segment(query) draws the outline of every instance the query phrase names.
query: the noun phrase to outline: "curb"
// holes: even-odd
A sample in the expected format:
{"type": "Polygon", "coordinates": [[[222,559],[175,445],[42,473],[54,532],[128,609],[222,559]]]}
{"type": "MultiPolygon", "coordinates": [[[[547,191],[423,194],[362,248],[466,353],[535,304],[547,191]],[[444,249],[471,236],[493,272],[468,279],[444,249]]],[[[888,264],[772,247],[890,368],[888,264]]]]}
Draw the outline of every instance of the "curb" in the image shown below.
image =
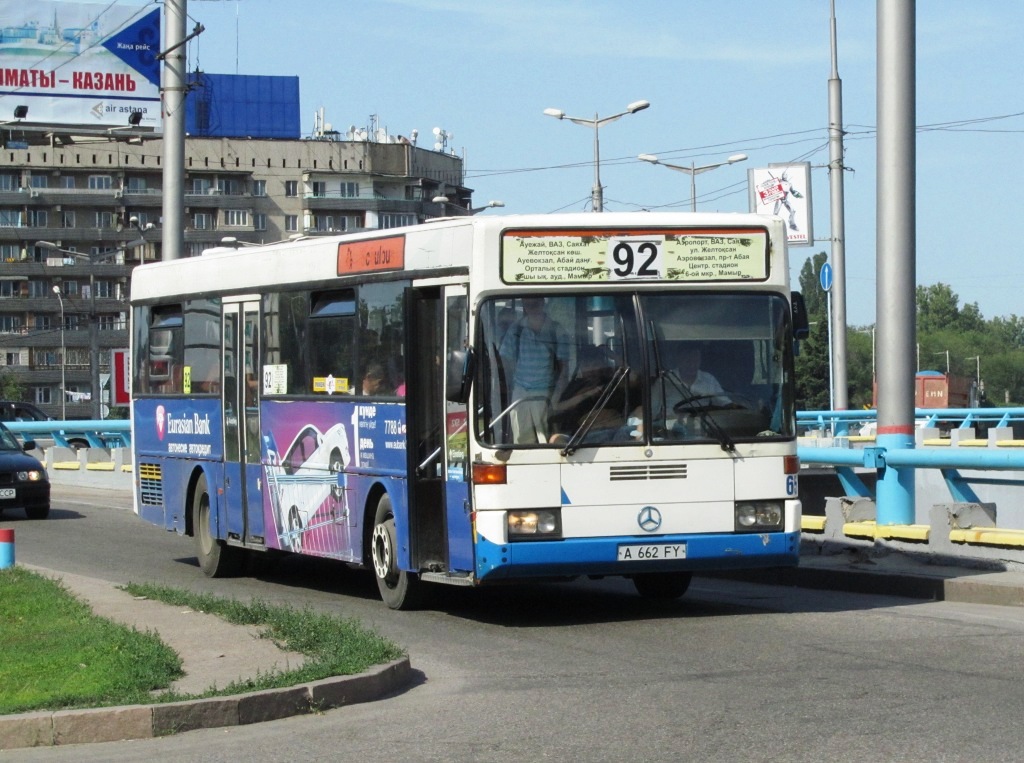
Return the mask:
{"type": "Polygon", "coordinates": [[[376,700],[409,685],[415,677],[407,657],[368,670],[354,676],[333,677],[297,686],[251,692],[237,695],[150,705],[137,705],[105,708],[31,712],[17,715],[0,716],[0,751],[19,748],[145,739],[199,729],[247,725],[376,700]]]}

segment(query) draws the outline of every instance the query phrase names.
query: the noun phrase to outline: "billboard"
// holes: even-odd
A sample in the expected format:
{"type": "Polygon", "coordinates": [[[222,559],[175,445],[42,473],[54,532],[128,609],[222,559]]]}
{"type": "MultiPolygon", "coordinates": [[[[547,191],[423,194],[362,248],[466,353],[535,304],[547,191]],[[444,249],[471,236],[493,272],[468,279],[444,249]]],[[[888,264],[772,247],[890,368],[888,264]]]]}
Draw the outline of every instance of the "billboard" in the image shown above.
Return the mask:
{"type": "Polygon", "coordinates": [[[766,168],[748,170],[748,179],[750,190],[750,208],[752,212],[780,216],[786,221],[788,246],[809,246],[814,244],[812,218],[810,162],[787,164],[771,164],[766,168]]]}
{"type": "Polygon", "coordinates": [[[141,126],[160,126],[160,10],[150,5],[64,2],[56,0],[0,0],[0,120],[9,120],[17,107],[27,107],[25,121],[102,127],[127,126],[130,113],[142,111],[141,126]]]}

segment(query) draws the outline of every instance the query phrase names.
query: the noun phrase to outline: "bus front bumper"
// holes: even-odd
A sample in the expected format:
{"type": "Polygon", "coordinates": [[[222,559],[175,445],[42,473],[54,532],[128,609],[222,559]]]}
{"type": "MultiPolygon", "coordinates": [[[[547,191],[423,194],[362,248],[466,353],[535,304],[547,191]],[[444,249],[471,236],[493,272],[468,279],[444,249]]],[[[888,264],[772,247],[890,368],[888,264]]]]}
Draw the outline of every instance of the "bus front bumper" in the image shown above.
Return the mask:
{"type": "Polygon", "coordinates": [[[593,538],[576,538],[542,541],[519,541],[497,545],[481,537],[476,543],[476,577],[479,582],[505,581],[523,578],[629,575],[648,572],[718,570],[796,566],[799,560],[800,531],[788,533],[712,534],[647,537],[627,536],[593,538]],[[650,547],[670,547],[665,550],[650,547]]]}

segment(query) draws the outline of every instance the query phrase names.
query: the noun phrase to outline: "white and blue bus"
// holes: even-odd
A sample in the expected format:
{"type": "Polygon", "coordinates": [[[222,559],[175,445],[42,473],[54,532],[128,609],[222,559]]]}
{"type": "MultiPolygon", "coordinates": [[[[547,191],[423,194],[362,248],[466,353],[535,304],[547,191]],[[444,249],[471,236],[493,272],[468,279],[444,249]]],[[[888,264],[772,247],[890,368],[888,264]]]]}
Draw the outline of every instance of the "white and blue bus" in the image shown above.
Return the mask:
{"type": "Polygon", "coordinates": [[[194,537],[199,564],[208,576],[236,574],[249,554],[275,550],[326,557],[374,570],[383,600],[392,608],[415,607],[427,583],[470,586],[582,576],[626,576],[645,597],[678,597],[685,592],[693,571],[796,565],[800,533],[793,372],[794,342],[807,332],[800,296],[789,291],[785,228],[777,218],[752,215],[616,213],[454,218],[410,227],[207,252],[201,256],[145,265],[135,269],[131,286],[135,511],[148,522],[194,537]]]}

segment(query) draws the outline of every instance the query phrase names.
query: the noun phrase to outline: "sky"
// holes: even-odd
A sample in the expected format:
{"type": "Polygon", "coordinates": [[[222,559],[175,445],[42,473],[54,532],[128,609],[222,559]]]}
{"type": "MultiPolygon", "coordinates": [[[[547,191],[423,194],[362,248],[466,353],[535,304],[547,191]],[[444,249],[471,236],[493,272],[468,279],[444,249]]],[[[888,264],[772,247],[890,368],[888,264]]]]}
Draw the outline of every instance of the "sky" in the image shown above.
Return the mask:
{"type": "MultiPolygon", "coordinates": [[[[207,30],[189,45],[189,67],[211,72],[299,76],[302,132],[311,135],[318,108],[336,131],[378,123],[392,134],[419,132],[419,145],[432,147],[435,126],[451,134],[447,147],[462,156],[475,207],[499,199],[508,214],[588,210],[594,171],[593,129],[544,116],[545,107],[588,119],[618,113],[634,100],[649,100],[651,107],[600,128],[600,170],[606,211],[690,210],[690,176],[636,159],[643,152],[680,165],[715,163],[741,151],[749,160],[697,176],[698,211],[748,211],[747,169],[776,163],[811,162],[815,244],[789,249],[794,283],[810,255],[831,251],[828,163],[828,82],[831,69],[829,0],[629,0],[241,0],[189,0],[187,29],[200,21],[207,30]]],[[[1024,314],[1017,263],[1022,251],[1008,231],[1015,224],[1024,148],[1024,90],[1021,85],[1024,44],[1024,3],[1019,0],[918,0],[916,12],[916,271],[919,285],[948,284],[964,304],[977,303],[985,318],[1024,314]]],[[[875,323],[876,175],[876,3],[872,0],[836,0],[838,68],[843,88],[847,318],[851,326],[875,323]]]]}

